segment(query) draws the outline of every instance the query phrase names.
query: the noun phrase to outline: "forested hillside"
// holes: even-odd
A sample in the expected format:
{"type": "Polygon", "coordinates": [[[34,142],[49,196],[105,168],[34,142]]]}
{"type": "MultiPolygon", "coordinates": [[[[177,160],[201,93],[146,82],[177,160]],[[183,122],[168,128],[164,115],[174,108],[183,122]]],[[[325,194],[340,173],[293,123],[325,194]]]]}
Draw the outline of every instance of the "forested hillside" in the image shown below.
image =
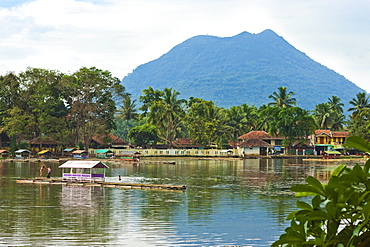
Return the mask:
{"type": "Polygon", "coordinates": [[[297,100],[297,105],[305,109],[312,110],[318,104],[326,101],[332,95],[338,96],[346,105],[358,93],[364,91],[336,72],[314,61],[291,45],[271,30],[266,30],[258,34],[244,32],[232,37],[223,38],[203,35],[193,37],[176,46],[167,53],[155,60],[139,66],[130,74],[123,79],[122,83],[128,92],[132,94],[133,98],[138,98],[141,94],[143,89],[150,87],[161,90],[171,87],[179,92],[181,98],[195,97],[213,101],[216,105],[227,108],[245,103],[249,105],[259,106],[268,103],[268,96],[277,88],[283,86],[294,92],[297,100]]]}

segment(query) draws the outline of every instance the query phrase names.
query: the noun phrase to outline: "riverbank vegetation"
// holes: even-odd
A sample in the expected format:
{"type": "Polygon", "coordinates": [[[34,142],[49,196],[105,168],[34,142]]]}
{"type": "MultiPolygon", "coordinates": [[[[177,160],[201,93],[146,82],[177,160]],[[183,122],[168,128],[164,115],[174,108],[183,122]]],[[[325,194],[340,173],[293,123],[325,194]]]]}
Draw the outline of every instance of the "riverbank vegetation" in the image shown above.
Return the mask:
{"type": "Polygon", "coordinates": [[[0,78],[0,120],[2,128],[12,139],[14,145],[38,137],[49,137],[64,146],[79,145],[79,148],[88,148],[93,135],[111,133],[125,140],[144,147],[159,143],[171,148],[176,138],[192,138],[195,143],[208,147],[227,147],[229,141],[234,141],[240,136],[252,130],[263,130],[271,134],[285,137],[285,146],[302,141],[316,129],[349,130],[351,134],[370,139],[370,105],[369,96],[364,93],[358,93],[349,103],[352,107],[346,111],[343,104],[337,96],[328,96],[327,102],[319,103],[312,112],[298,107],[294,94],[285,87],[279,87],[276,92],[273,88],[270,96],[271,104],[258,106],[244,104],[227,108],[218,107],[214,102],[198,98],[181,99],[181,93],[172,88],[160,90],[149,87],[144,90],[138,100],[133,99],[121,84],[119,79],[112,76],[110,72],[93,67],[89,68],[83,67],[76,72],[68,74],[53,70],[30,68],[18,74],[10,72],[0,78]]]}
{"type": "MultiPolygon", "coordinates": [[[[304,201],[297,200],[297,207],[300,209],[292,212],[287,219],[291,220],[291,224],[280,237],[272,246],[350,246],[363,247],[370,246],[370,161],[369,159],[362,168],[358,163],[351,168],[341,165],[337,167],[326,184],[322,183],[310,175],[306,180],[307,184],[301,184],[292,186],[291,190],[296,193],[296,197],[312,197],[311,204],[304,201]]],[[[370,143],[361,137],[352,136],[347,138],[346,143],[349,146],[365,152],[370,152],[370,143]]]]}

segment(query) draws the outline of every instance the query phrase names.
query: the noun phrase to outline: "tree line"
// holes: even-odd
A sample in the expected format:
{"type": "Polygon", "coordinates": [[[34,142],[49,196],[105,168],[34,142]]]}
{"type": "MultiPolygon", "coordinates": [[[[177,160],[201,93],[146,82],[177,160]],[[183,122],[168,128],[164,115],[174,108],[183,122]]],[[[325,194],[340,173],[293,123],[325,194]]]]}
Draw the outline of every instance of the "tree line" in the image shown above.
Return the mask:
{"type": "Polygon", "coordinates": [[[213,101],[209,101],[198,98],[181,99],[179,92],[171,88],[160,90],[149,87],[143,91],[138,101],[133,99],[121,84],[119,79],[112,76],[111,72],[92,67],[83,67],[73,73],[67,74],[54,70],[31,68],[18,74],[10,72],[0,78],[0,118],[2,129],[18,143],[38,137],[45,138],[49,137],[63,146],[77,146],[88,149],[93,135],[111,133],[138,146],[146,147],[150,145],[161,143],[171,148],[177,138],[192,138],[194,142],[205,146],[227,147],[230,141],[236,141],[239,136],[253,130],[262,130],[271,134],[285,137],[284,145],[288,146],[298,142],[305,142],[306,138],[316,129],[349,130],[351,134],[370,139],[370,103],[369,96],[364,93],[359,93],[349,103],[352,107],[348,110],[351,114],[346,118],[343,104],[337,96],[331,96],[327,102],[318,104],[312,112],[298,107],[293,92],[288,92],[287,87],[280,87],[269,96],[271,103],[257,107],[245,104],[224,108],[216,106],[213,101]]]}

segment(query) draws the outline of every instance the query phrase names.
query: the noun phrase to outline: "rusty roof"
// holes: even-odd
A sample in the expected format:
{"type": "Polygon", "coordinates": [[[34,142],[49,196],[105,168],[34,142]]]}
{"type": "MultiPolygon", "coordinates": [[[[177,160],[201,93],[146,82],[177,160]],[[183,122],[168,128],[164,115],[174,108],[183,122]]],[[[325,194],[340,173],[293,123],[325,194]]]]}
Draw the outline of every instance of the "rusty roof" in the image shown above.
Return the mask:
{"type": "Polygon", "coordinates": [[[39,145],[41,144],[51,145],[55,145],[59,144],[50,138],[48,137],[44,138],[38,137],[36,138],[35,138],[30,141],[29,140],[29,144],[35,144],[39,145]]]}
{"type": "Polygon", "coordinates": [[[123,145],[127,145],[128,144],[127,142],[123,140],[118,137],[117,137],[112,134],[103,134],[101,135],[96,135],[91,139],[94,141],[98,143],[99,144],[109,144],[104,141],[105,138],[110,138],[111,140],[111,142],[109,143],[117,145],[119,144],[123,145]]]}

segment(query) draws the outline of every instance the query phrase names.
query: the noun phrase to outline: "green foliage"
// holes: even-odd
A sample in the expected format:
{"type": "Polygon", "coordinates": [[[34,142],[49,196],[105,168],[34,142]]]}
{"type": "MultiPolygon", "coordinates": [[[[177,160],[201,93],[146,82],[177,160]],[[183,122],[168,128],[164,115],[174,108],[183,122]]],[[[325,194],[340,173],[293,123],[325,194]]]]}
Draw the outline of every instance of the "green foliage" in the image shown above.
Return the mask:
{"type": "Polygon", "coordinates": [[[185,114],[185,108],[187,101],[184,99],[177,99],[180,93],[175,90],[171,88],[165,88],[163,92],[158,90],[154,91],[150,86],[148,89],[143,91],[144,95],[139,100],[144,103],[140,109],[144,110],[146,117],[147,123],[156,126],[158,131],[158,135],[161,139],[167,143],[168,147],[172,147],[173,142],[176,138],[181,130],[182,125],[185,114]]]}
{"type": "Polygon", "coordinates": [[[370,108],[363,108],[356,113],[357,114],[352,114],[351,117],[348,128],[351,135],[359,136],[364,138],[368,140],[370,140],[370,108]]]}
{"type": "Polygon", "coordinates": [[[146,148],[148,145],[155,144],[159,141],[158,132],[156,126],[151,125],[147,124],[143,124],[145,125],[138,126],[131,129],[128,134],[128,137],[132,139],[135,144],[135,145],[140,146],[146,148]]]}
{"type": "MultiPolygon", "coordinates": [[[[296,197],[303,197],[312,196],[311,204],[304,201],[297,200],[297,206],[299,210],[292,212],[286,219],[291,220],[291,224],[280,237],[272,246],[335,246],[358,247],[365,247],[370,245],[370,159],[365,164],[363,168],[357,164],[352,168],[342,165],[336,168],[332,174],[327,184],[323,184],[315,178],[310,176],[306,180],[307,184],[301,184],[292,186],[291,190],[296,193],[296,197]]],[[[349,137],[346,142],[346,145],[359,149],[366,152],[370,152],[370,143],[359,137],[349,137]]]]}
{"type": "Polygon", "coordinates": [[[313,116],[319,128],[321,129],[342,130],[343,128],[345,117],[343,114],[343,108],[344,104],[340,102],[340,98],[336,96],[331,96],[333,97],[329,98],[327,103],[321,103],[315,106],[315,108],[313,111],[313,116]]]}
{"type": "Polygon", "coordinates": [[[295,94],[292,91],[288,92],[287,91],[287,87],[279,87],[278,90],[278,92],[275,92],[271,95],[268,97],[274,100],[274,102],[269,103],[268,106],[274,106],[284,108],[288,108],[294,106],[292,105],[296,105],[296,99],[291,97],[291,96],[295,94]]]}

